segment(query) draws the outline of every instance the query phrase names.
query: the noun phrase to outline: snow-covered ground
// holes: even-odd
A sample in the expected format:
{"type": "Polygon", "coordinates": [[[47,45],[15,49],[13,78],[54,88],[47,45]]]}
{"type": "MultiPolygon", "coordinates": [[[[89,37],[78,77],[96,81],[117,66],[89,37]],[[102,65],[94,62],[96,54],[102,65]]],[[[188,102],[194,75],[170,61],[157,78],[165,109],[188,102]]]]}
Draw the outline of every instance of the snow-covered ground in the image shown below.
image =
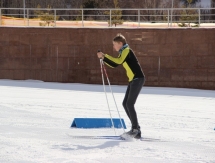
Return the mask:
{"type": "MultiPolygon", "coordinates": [[[[188,89],[143,87],[142,91],[136,103],[136,109],[141,127],[143,137],[152,138],[152,141],[125,141],[97,139],[73,139],[70,135],[114,135],[114,129],[80,129],[70,128],[72,121],[75,117],[109,117],[108,109],[102,85],[70,84],[48,83],[37,81],[22,81],[0,80],[0,163],[105,163],[198,163],[215,162],[215,91],[188,89]]],[[[130,124],[121,104],[123,99],[126,86],[113,86],[112,88],[122,117],[125,121],[128,131],[130,128],[130,124]]],[[[108,96],[113,117],[118,117],[112,97],[108,92],[108,96]]],[[[121,134],[124,130],[116,129],[117,134],[121,134]]]]}

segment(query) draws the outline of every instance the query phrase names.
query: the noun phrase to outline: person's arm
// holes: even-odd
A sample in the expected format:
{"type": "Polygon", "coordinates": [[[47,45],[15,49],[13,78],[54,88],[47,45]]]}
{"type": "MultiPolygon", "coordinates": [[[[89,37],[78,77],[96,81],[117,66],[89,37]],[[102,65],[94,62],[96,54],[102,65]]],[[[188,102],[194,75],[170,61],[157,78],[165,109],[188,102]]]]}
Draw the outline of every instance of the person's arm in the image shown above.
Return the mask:
{"type": "Polygon", "coordinates": [[[124,62],[129,53],[129,49],[127,48],[128,49],[124,49],[121,55],[117,58],[111,56],[107,54],[104,55],[103,60],[107,65],[113,68],[116,67],[124,62]]]}

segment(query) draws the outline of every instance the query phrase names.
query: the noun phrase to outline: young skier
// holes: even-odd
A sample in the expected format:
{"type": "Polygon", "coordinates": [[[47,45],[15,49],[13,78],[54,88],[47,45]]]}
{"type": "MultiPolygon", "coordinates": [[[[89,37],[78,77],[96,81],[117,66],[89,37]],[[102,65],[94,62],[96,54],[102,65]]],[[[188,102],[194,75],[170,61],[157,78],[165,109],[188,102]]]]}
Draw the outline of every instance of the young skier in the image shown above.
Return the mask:
{"type": "Polygon", "coordinates": [[[98,58],[103,59],[104,63],[113,68],[117,67],[117,66],[122,64],[126,71],[129,82],[123,102],[123,106],[127,115],[129,118],[131,122],[132,126],[131,130],[125,133],[125,134],[138,139],[141,138],[141,132],[137,117],[137,115],[134,106],[137,98],[141,90],[145,80],[145,77],[141,67],[133,51],[129,46],[126,41],[126,38],[121,34],[117,34],[117,35],[113,40],[113,48],[117,51],[119,52],[119,56],[116,58],[104,53],[100,52],[97,53],[98,58]]]}

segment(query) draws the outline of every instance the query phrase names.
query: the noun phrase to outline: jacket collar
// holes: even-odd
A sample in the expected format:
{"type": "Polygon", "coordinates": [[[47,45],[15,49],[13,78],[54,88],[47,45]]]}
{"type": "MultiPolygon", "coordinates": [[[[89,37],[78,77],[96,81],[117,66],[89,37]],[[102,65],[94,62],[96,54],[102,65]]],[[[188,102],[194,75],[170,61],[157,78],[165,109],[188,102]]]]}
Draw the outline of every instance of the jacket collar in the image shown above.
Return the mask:
{"type": "Polygon", "coordinates": [[[124,45],[123,46],[119,51],[120,54],[122,54],[122,51],[126,48],[130,46],[127,44],[126,44],[124,45]]]}

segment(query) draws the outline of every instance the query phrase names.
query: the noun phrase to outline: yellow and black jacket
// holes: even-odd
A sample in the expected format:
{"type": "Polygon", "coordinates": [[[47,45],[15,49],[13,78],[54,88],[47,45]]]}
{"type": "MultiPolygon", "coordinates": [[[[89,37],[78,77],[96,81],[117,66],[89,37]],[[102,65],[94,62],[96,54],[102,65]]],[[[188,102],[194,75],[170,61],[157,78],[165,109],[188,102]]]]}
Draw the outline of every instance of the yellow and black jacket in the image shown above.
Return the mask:
{"type": "Polygon", "coordinates": [[[119,58],[115,58],[107,54],[105,54],[103,61],[109,66],[113,68],[117,67],[117,66],[122,64],[126,71],[129,81],[129,82],[133,80],[133,79],[140,78],[144,77],[144,75],[140,65],[133,51],[127,45],[125,48],[121,49],[120,53],[118,57],[119,58]]]}

